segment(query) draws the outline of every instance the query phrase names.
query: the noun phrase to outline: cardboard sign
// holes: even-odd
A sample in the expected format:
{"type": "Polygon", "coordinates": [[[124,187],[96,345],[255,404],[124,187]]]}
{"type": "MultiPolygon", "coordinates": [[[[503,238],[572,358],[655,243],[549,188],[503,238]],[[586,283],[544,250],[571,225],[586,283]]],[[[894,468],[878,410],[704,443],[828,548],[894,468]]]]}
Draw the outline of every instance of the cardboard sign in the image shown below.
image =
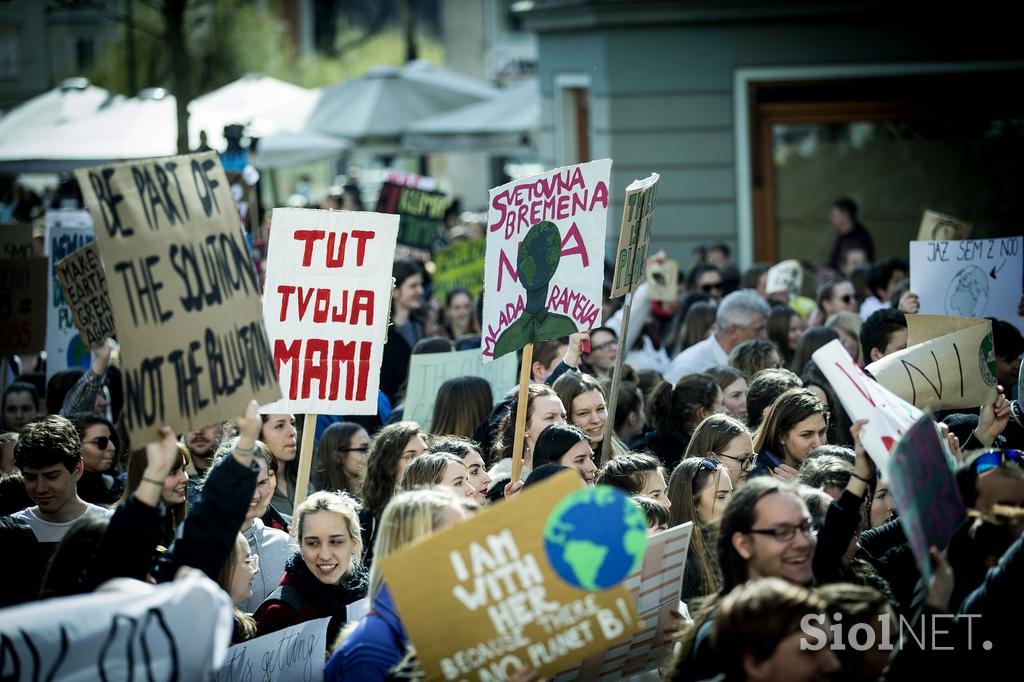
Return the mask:
{"type": "Polygon", "coordinates": [[[0,259],[0,356],[5,357],[16,354],[36,353],[45,349],[47,314],[47,297],[48,263],[46,258],[38,257],[15,259],[0,259]]]}
{"type": "Polygon", "coordinates": [[[34,251],[31,225],[14,225],[0,224],[0,260],[5,259],[28,258],[34,256],[34,251]]]}
{"type": "Polygon", "coordinates": [[[648,538],[648,545],[641,570],[629,576],[624,583],[636,606],[641,629],[632,638],[612,647],[601,655],[590,657],[579,665],[556,676],[554,682],[568,682],[572,680],[596,680],[611,682],[656,669],[665,664],[674,646],[674,640],[665,628],[673,622],[669,609],[678,608],[682,589],[682,582],[693,523],[688,522],[660,532],[648,538]]]}
{"type": "Polygon", "coordinates": [[[954,463],[930,415],[925,415],[912,426],[892,451],[885,474],[886,482],[900,516],[899,517],[926,585],[931,575],[931,563],[927,550],[932,545],[942,551],[966,516],[965,508],[953,475],[954,463]]]}
{"type": "Polygon", "coordinates": [[[124,422],[133,443],[141,445],[151,439],[160,425],[168,424],[178,433],[234,418],[250,398],[265,404],[281,397],[270,344],[263,326],[259,287],[223,168],[215,152],[148,160],[76,170],[75,174],[94,220],[120,343],[124,394],[124,422]]]}
{"type": "Polygon", "coordinates": [[[575,662],[602,651],[634,633],[639,625],[632,600],[620,583],[643,560],[647,521],[639,507],[618,490],[603,486],[582,489],[577,471],[562,473],[421,542],[378,561],[428,680],[502,680],[518,668],[531,666],[544,676],[563,670],[575,662]],[[430,599],[424,599],[424,585],[429,585],[430,599]]]}
{"type": "Polygon", "coordinates": [[[80,335],[87,347],[91,347],[116,334],[106,278],[99,252],[95,242],[91,242],[55,264],[56,274],[74,318],[80,335]]]}
{"type": "Polygon", "coordinates": [[[923,315],[908,315],[908,347],[901,351],[888,355],[869,365],[867,369],[878,382],[901,398],[922,409],[931,410],[969,408],[991,403],[997,395],[997,381],[991,322],[985,319],[957,318],[923,315]]]}
{"type": "Polygon", "coordinates": [[[483,288],[486,239],[482,239],[462,240],[451,243],[438,251],[433,259],[436,267],[433,279],[433,292],[438,301],[445,305],[447,293],[458,286],[468,289],[474,301],[483,288]]]}
{"type": "Polygon", "coordinates": [[[432,249],[438,238],[438,230],[448,206],[449,201],[446,195],[440,192],[386,181],[381,188],[376,211],[380,213],[396,214],[400,216],[398,243],[419,248],[432,249]]]}
{"type": "Polygon", "coordinates": [[[629,292],[634,292],[644,280],[643,274],[649,246],[658,186],[659,174],[653,172],[647,179],[635,180],[626,189],[624,208],[615,260],[615,267],[610,298],[618,298],[629,292]]]}
{"type": "Polygon", "coordinates": [[[88,368],[91,361],[90,347],[79,333],[70,305],[58,279],[55,264],[94,240],[92,219],[87,211],[78,209],[55,209],[46,211],[44,251],[49,258],[48,289],[48,308],[46,334],[47,376],[71,368],[88,368]]]}
{"type": "Polygon", "coordinates": [[[215,682],[248,682],[254,680],[266,682],[305,682],[322,679],[327,642],[326,638],[330,617],[309,621],[240,643],[228,649],[224,666],[216,673],[215,682]]]}
{"type": "Polygon", "coordinates": [[[923,214],[919,229],[917,239],[922,241],[933,240],[941,241],[948,240],[964,240],[968,239],[972,230],[972,224],[951,216],[927,209],[923,214]]]}
{"type": "Polygon", "coordinates": [[[788,291],[791,297],[800,296],[803,284],[803,268],[798,260],[790,259],[778,263],[770,267],[766,275],[765,293],[770,294],[788,291]]]}
{"type": "Polygon", "coordinates": [[[557,169],[502,185],[490,191],[486,256],[482,343],[482,357],[485,362],[522,348],[527,344],[560,337],[599,326],[602,309],[603,268],[611,160],[606,159],[557,169]]]}
{"type": "Polygon", "coordinates": [[[274,208],[269,244],[263,314],[284,399],[262,407],[262,413],[345,414],[376,414],[380,370],[388,323],[393,256],[399,217],[380,213],[274,208]]]}
{"type": "Polygon", "coordinates": [[[227,595],[216,583],[201,575],[191,575],[184,579],[155,586],[126,579],[116,581],[123,589],[38,601],[0,610],[0,674],[4,679],[31,682],[38,680],[60,680],[64,682],[92,682],[96,680],[208,680],[221,665],[232,635],[231,603],[227,595]]]}
{"type": "Polygon", "coordinates": [[[885,471],[891,450],[898,441],[923,414],[920,410],[900,398],[866,375],[853,361],[839,340],[833,340],[814,353],[812,359],[826,377],[853,422],[862,419],[869,420],[859,435],[866,451],[880,470],[885,471]]]}
{"type": "Polygon", "coordinates": [[[910,289],[919,295],[920,313],[971,318],[992,317],[1009,322],[1024,332],[1024,317],[1017,314],[1022,292],[1022,277],[1024,273],[1024,236],[1006,238],[958,241],[914,241],[910,243],[910,289]]]}
{"type": "Polygon", "coordinates": [[[517,361],[514,355],[508,355],[486,365],[481,365],[479,353],[476,349],[443,353],[418,354],[411,357],[407,391],[405,401],[404,419],[417,422],[427,431],[431,429],[434,406],[440,387],[446,380],[463,376],[477,376],[486,379],[491,387],[494,405],[516,384],[517,361]]]}
{"type": "Polygon", "coordinates": [[[679,267],[677,262],[671,259],[667,259],[661,262],[648,265],[646,279],[648,286],[647,294],[648,298],[655,301],[674,302],[678,296],[678,277],[679,267]]]}

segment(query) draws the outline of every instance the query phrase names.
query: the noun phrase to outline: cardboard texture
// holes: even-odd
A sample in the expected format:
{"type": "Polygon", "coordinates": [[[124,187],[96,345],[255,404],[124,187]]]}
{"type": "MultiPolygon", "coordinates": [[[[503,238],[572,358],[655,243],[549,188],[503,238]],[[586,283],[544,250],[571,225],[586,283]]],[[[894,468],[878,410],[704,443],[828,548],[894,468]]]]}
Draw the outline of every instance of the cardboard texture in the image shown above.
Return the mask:
{"type": "Polygon", "coordinates": [[[593,654],[601,653],[636,631],[638,623],[634,602],[620,582],[634,569],[631,557],[615,585],[593,590],[571,584],[560,576],[565,567],[545,548],[557,540],[567,562],[571,546],[579,584],[600,583],[605,568],[615,562],[639,532],[641,544],[631,544],[637,561],[642,560],[646,521],[638,507],[622,494],[605,486],[583,490],[577,471],[562,473],[419,543],[380,560],[382,571],[428,680],[501,680],[517,668],[529,665],[548,677],[593,654]],[[598,530],[567,523],[574,511],[597,513],[591,517],[598,530]],[[611,544],[593,544],[580,538],[582,532],[606,534],[611,544]],[[631,530],[618,536],[606,513],[620,514],[618,522],[631,530]],[[612,501],[607,507],[574,504],[582,497],[612,501]],[[424,599],[424,586],[429,586],[430,599],[424,599]]]}
{"type": "Polygon", "coordinates": [[[650,537],[641,570],[630,575],[623,584],[634,600],[641,628],[633,637],[610,648],[602,654],[588,658],[580,664],[555,676],[555,682],[568,682],[572,680],[595,680],[610,682],[660,668],[665,665],[672,652],[674,640],[665,630],[674,620],[669,610],[679,608],[683,577],[692,529],[692,521],[660,532],[650,537]]]}
{"type": "Polygon", "coordinates": [[[926,315],[908,315],[908,348],[886,356],[866,367],[878,382],[901,398],[921,409],[938,410],[972,408],[991,403],[997,395],[997,378],[990,320],[926,315]]]}
{"type": "Polygon", "coordinates": [[[259,679],[263,682],[309,682],[313,680],[322,680],[325,653],[328,645],[326,639],[330,616],[309,621],[234,645],[228,649],[225,664],[215,675],[215,682],[241,682],[259,679]]]}
{"type": "Polygon", "coordinates": [[[664,262],[648,264],[646,279],[648,286],[647,295],[650,300],[665,302],[674,302],[678,296],[678,279],[679,267],[677,261],[667,258],[664,262]]]}
{"type": "Polygon", "coordinates": [[[53,209],[46,211],[44,251],[49,258],[47,327],[46,331],[47,377],[70,368],[88,368],[91,362],[90,347],[80,335],[72,311],[56,274],[56,263],[94,240],[92,221],[88,212],[80,209],[53,209]]]}
{"type": "Polygon", "coordinates": [[[1024,237],[1016,236],[996,239],[954,241],[914,241],[910,243],[910,289],[919,295],[919,313],[971,318],[992,317],[1009,322],[1024,332],[1024,318],[1017,313],[1022,294],[1022,278],[1024,274],[1024,237]]]}
{"type": "Polygon", "coordinates": [[[261,407],[262,413],[291,413],[345,415],[376,414],[380,370],[387,331],[393,258],[398,228],[398,216],[378,213],[279,208],[273,211],[263,309],[263,313],[283,396],[281,400],[261,407]]]}
{"type": "Polygon", "coordinates": [[[659,174],[653,172],[649,177],[642,180],[635,180],[626,189],[624,206],[619,238],[615,258],[615,269],[612,281],[611,298],[618,298],[628,293],[635,292],[644,280],[644,272],[651,236],[651,227],[654,217],[659,174]]]}
{"type": "Polygon", "coordinates": [[[812,355],[813,360],[826,377],[853,422],[867,418],[868,422],[861,431],[861,441],[866,451],[880,470],[885,471],[890,453],[895,444],[923,414],[920,410],[902,399],[869,377],[854,363],[839,340],[834,340],[822,347],[812,355]]]}
{"type": "Polygon", "coordinates": [[[73,316],[80,336],[89,348],[116,334],[108,287],[101,258],[95,242],[90,243],[56,263],[55,269],[57,277],[73,316]]]}
{"type": "Polygon", "coordinates": [[[47,314],[46,282],[48,278],[48,260],[42,256],[18,259],[0,259],[0,356],[4,357],[15,354],[37,353],[45,349],[47,314]]]}
{"type": "Polygon", "coordinates": [[[954,463],[931,415],[927,414],[914,423],[892,451],[885,474],[888,487],[900,516],[900,521],[926,585],[931,573],[931,561],[928,555],[928,548],[933,545],[942,551],[966,516],[966,510],[953,476],[954,463]]]}
{"type": "Polygon", "coordinates": [[[431,429],[434,406],[440,387],[446,380],[464,376],[477,376],[486,379],[491,387],[493,403],[497,403],[516,383],[517,364],[515,355],[510,354],[485,365],[480,364],[479,352],[475,349],[445,353],[418,354],[411,356],[403,419],[418,422],[426,432],[431,429]]]}
{"type": "Polygon", "coordinates": [[[133,444],[140,446],[155,436],[157,428],[166,423],[178,433],[221,422],[236,416],[250,398],[265,404],[281,398],[271,349],[263,324],[259,287],[227,181],[216,152],[203,153],[80,169],[75,174],[92,217],[108,281],[111,304],[119,334],[124,392],[124,421],[133,444]]]}
{"type": "Polygon", "coordinates": [[[779,262],[771,267],[766,274],[765,293],[770,294],[786,291],[792,296],[800,296],[803,284],[803,268],[798,260],[792,259],[779,262]]]}
{"type": "Polygon", "coordinates": [[[436,267],[432,282],[434,294],[443,306],[446,302],[447,293],[458,286],[468,289],[474,301],[483,289],[486,240],[481,238],[470,240],[462,240],[451,243],[437,251],[434,261],[436,267]]]}
{"type": "Polygon", "coordinates": [[[482,357],[485,362],[520,349],[529,343],[560,337],[599,326],[601,315],[604,258],[611,159],[605,159],[557,169],[502,185],[490,190],[485,273],[485,290],[482,326],[482,357]]]}
{"type": "Polygon", "coordinates": [[[400,216],[398,242],[404,245],[431,250],[439,238],[438,230],[443,220],[449,201],[447,196],[440,192],[392,182],[385,182],[381,188],[376,210],[380,213],[396,214],[400,216]]]}
{"type": "Polygon", "coordinates": [[[18,225],[0,224],[0,260],[6,259],[27,258],[34,256],[34,251],[31,225],[18,225]]]}
{"type": "Polygon", "coordinates": [[[927,209],[923,214],[916,240],[964,240],[968,239],[972,230],[972,224],[954,217],[927,209]]]}

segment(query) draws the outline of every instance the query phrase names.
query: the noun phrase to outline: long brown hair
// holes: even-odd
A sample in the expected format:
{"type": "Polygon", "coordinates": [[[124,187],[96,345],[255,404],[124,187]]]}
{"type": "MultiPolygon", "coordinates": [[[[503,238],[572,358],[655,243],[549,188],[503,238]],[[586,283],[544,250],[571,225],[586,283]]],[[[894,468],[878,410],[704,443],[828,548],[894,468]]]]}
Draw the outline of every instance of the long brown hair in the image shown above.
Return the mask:
{"type": "Polygon", "coordinates": [[[700,410],[711,408],[720,389],[712,377],[705,374],[691,374],[683,377],[673,386],[663,380],[654,390],[647,405],[647,421],[659,432],[667,432],[673,430],[687,435],[697,426],[700,410]]]}
{"type": "Polygon", "coordinates": [[[669,510],[669,525],[672,527],[693,521],[689,550],[697,564],[699,597],[713,594],[720,589],[722,580],[717,566],[713,561],[708,541],[705,537],[706,527],[699,519],[697,511],[697,500],[705,488],[710,484],[716,485],[725,467],[715,460],[702,457],[690,457],[682,460],[675,468],[670,476],[666,493],[671,503],[669,510]]]}
{"type": "Polygon", "coordinates": [[[414,436],[421,435],[421,428],[416,422],[402,421],[385,426],[375,434],[368,454],[366,476],[363,482],[362,499],[365,507],[373,516],[379,516],[391,497],[395,494],[397,485],[396,474],[398,463],[407,444],[414,436]]]}
{"type": "Polygon", "coordinates": [[[683,458],[703,457],[710,456],[709,453],[717,453],[727,449],[732,440],[742,435],[750,435],[747,427],[740,421],[730,416],[722,414],[714,414],[703,420],[694,431],[683,458]]]}
{"type": "Polygon", "coordinates": [[[351,477],[345,469],[344,462],[345,458],[337,456],[348,448],[353,438],[359,431],[365,429],[360,425],[353,422],[336,422],[327,427],[321,435],[316,452],[314,470],[316,477],[327,489],[346,492],[354,496],[358,494],[363,480],[351,477]]]}
{"type": "MultiPolygon", "coordinates": [[[[123,504],[140,486],[146,469],[148,465],[148,459],[145,448],[132,451],[128,459],[126,482],[125,489],[121,500],[123,504]]],[[[184,521],[188,510],[188,502],[187,498],[180,504],[169,506],[170,513],[167,517],[169,524],[171,538],[173,538],[175,529],[184,521]]],[[[168,477],[189,466],[190,456],[187,447],[179,441],[176,445],[179,455],[178,461],[167,475],[168,477]]]]}
{"type": "Polygon", "coordinates": [[[480,424],[486,421],[493,407],[493,397],[490,384],[482,377],[472,376],[461,376],[444,381],[438,390],[434,405],[433,415],[430,427],[432,433],[439,435],[447,435],[471,438],[480,424]]]}
{"type": "MultiPolygon", "coordinates": [[[[232,613],[234,621],[234,630],[231,643],[238,643],[255,637],[257,633],[257,625],[252,616],[242,611],[232,604],[232,613]]],[[[231,588],[236,568],[243,558],[239,554],[239,543],[236,535],[236,541],[232,543],[232,548],[228,558],[217,575],[217,582],[221,589],[230,596],[231,588]]],[[[246,552],[249,547],[246,543],[246,552]]]]}
{"type": "Polygon", "coordinates": [[[800,422],[816,414],[821,414],[827,426],[829,419],[828,410],[811,391],[801,388],[794,388],[786,391],[775,400],[766,411],[764,419],[753,436],[754,451],[760,453],[766,449],[784,459],[786,453],[779,451],[783,437],[800,422]]]}
{"type": "MultiPolygon", "coordinates": [[[[495,441],[492,451],[492,464],[506,458],[511,458],[514,442],[514,430],[518,408],[518,401],[513,399],[508,410],[498,423],[495,441]]],[[[536,398],[544,396],[559,397],[548,385],[530,384],[527,393],[527,403],[525,424],[528,431],[536,398]]]]}
{"type": "MultiPolygon", "coordinates": [[[[565,373],[554,382],[552,388],[558,396],[566,410],[568,423],[573,424],[573,412],[572,405],[576,398],[585,393],[597,390],[607,406],[607,395],[600,383],[592,376],[575,371],[565,373]]],[[[597,444],[591,443],[594,448],[595,459],[601,462],[601,454],[604,444],[603,440],[597,444]]],[[[606,420],[608,415],[606,410],[606,420]]]]}

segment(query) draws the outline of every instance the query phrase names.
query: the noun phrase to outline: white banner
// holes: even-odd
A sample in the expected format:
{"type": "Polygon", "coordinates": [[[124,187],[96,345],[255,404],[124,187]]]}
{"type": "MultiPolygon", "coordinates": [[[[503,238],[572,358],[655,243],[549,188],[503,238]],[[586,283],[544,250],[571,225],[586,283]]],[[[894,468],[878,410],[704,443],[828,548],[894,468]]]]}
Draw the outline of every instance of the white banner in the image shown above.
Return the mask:
{"type": "Polygon", "coordinates": [[[60,680],[64,682],[92,682],[96,680],[207,680],[222,665],[232,634],[232,614],[228,596],[218,585],[201,574],[195,573],[182,580],[155,586],[125,578],[110,582],[118,589],[70,597],[49,599],[0,610],[0,678],[7,680],[60,680]]]}
{"type": "Polygon", "coordinates": [[[825,375],[852,421],[863,419],[868,420],[860,435],[862,445],[882,472],[886,471],[890,452],[894,446],[922,415],[922,411],[903,400],[866,375],[854,362],[838,340],[834,340],[821,348],[812,355],[813,360],[825,375]]]}
{"type": "Polygon", "coordinates": [[[510,354],[485,365],[481,365],[479,351],[471,349],[446,353],[435,353],[412,355],[411,359],[403,419],[417,422],[426,431],[431,429],[434,406],[440,387],[446,380],[466,376],[477,376],[486,379],[491,387],[493,404],[499,402],[506,392],[516,385],[517,364],[515,354],[510,354]]]}
{"type": "Polygon", "coordinates": [[[600,325],[611,159],[605,159],[557,169],[508,183],[490,190],[486,252],[482,344],[483,362],[523,348],[527,344],[594,328],[600,325]]]}
{"type": "Polygon", "coordinates": [[[224,666],[216,673],[216,682],[248,682],[258,680],[262,682],[318,682],[322,680],[327,643],[326,638],[330,616],[320,619],[309,621],[232,646],[228,651],[224,666]]]}
{"type": "Polygon", "coordinates": [[[278,373],[283,399],[262,407],[262,412],[344,415],[376,414],[380,371],[388,321],[393,262],[399,219],[397,215],[362,212],[277,208],[273,212],[263,304],[264,320],[278,373]]]}
{"type": "Polygon", "coordinates": [[[46,342],[47,362],[47,378],[60,371],[76,367],[86,369],[90,366],[90,351],[80,336],[71,310],[56,274],[55,264],[92,241],[94,237],[92,222],[89,212],[83,209],[53,209],[46,212],[46,231],[44,247],[48,260],[48,304],[46,342]]]}

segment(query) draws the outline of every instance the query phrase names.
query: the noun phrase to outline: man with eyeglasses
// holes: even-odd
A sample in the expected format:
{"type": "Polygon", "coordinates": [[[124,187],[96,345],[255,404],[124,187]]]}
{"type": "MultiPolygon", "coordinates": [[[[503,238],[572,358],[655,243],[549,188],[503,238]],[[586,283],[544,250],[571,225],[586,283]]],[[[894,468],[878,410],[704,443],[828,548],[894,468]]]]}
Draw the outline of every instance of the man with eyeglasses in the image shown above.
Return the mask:
{"type": "Polygon", "coordinates": [[[673,385],[685,375],[700,373],[714,366],[728,365],[728,354],[738,345],[749,340],[767,338],[767,321],[770,311],[766,302],[753,290],[747,289],[734,292],[725,297],[718,307],[713,335],[683,351],[673,360],[664,374],[665,379],[673,385]]]}

